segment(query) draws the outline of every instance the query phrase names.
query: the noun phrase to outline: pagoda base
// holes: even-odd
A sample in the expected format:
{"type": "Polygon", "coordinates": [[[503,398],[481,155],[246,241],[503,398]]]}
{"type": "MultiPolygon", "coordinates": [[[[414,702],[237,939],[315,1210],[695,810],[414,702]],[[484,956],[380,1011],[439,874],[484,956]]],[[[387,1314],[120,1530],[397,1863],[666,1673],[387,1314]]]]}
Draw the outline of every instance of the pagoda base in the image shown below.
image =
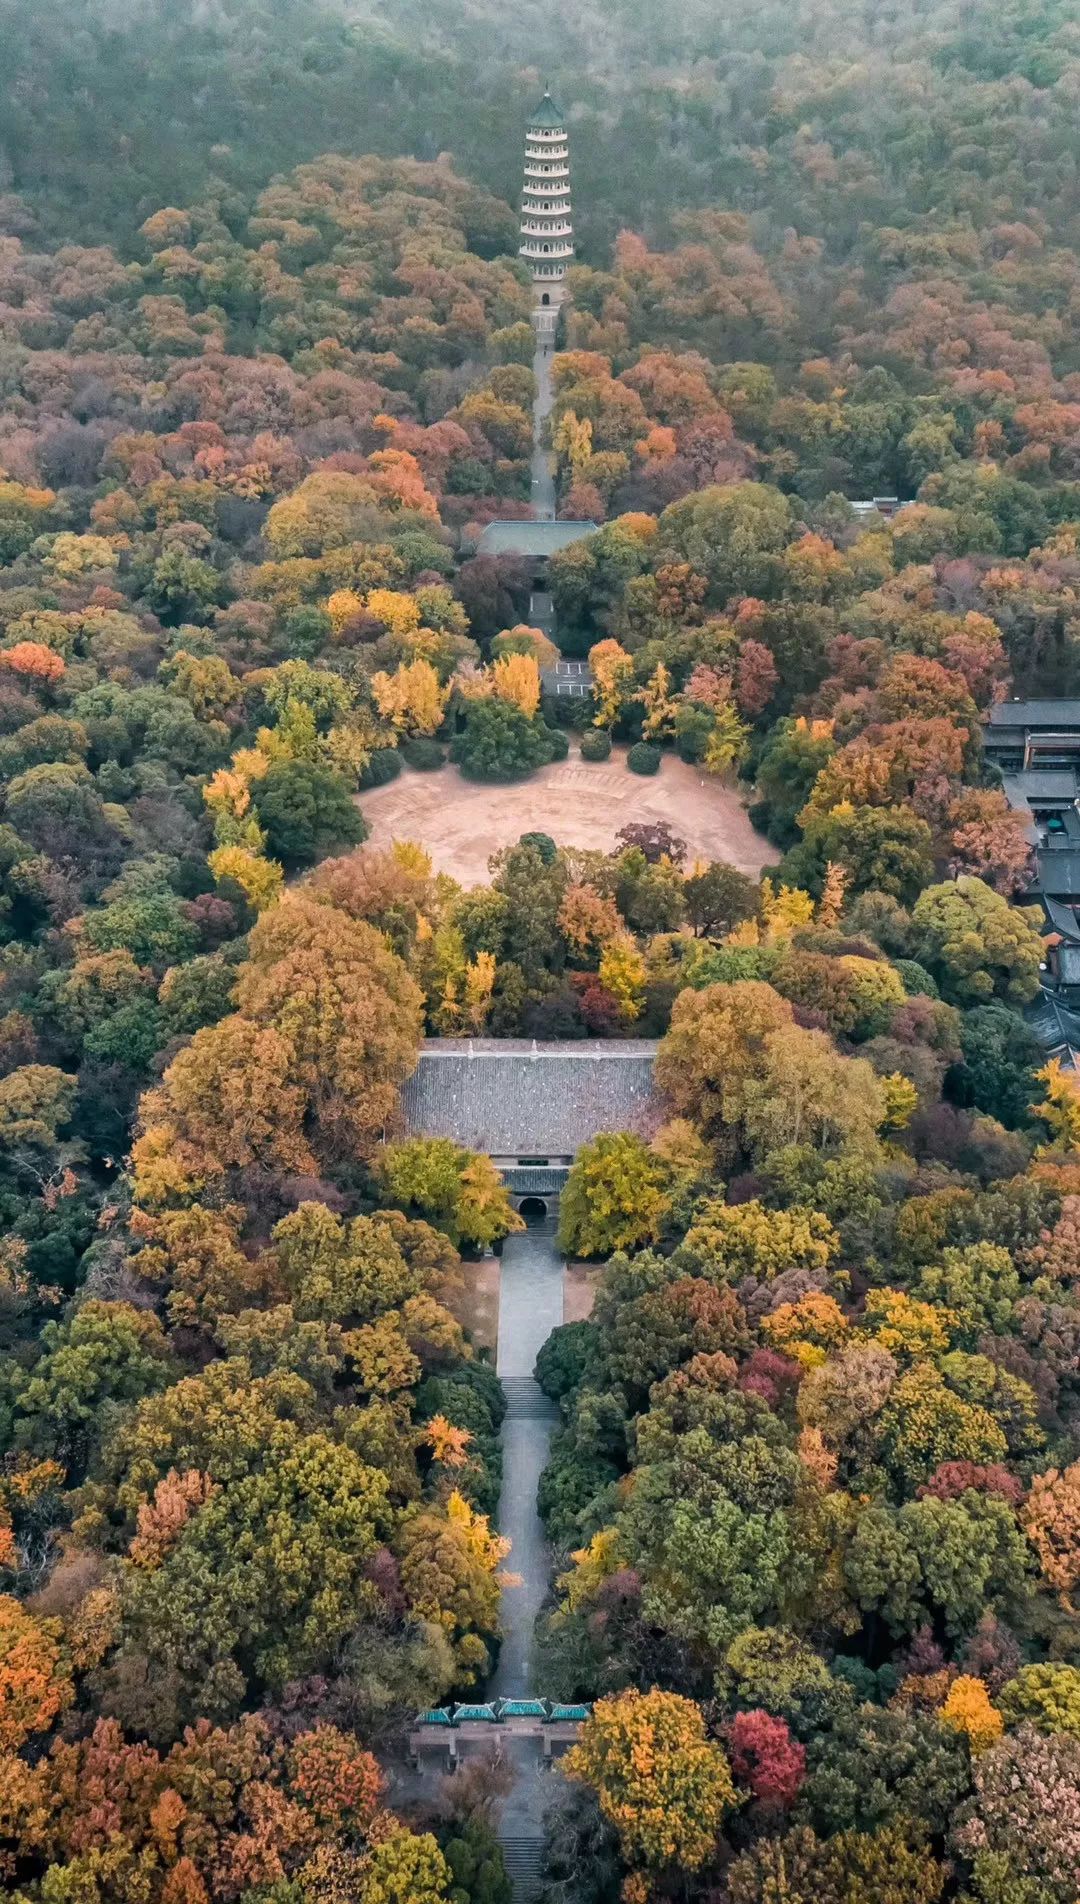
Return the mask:
{"type": "Polygon", "coordinates": [[[568,293],[565,279],[534,275],[532,284],[534,313],[541,310],[558,310],[566,300],[568,293]]]}

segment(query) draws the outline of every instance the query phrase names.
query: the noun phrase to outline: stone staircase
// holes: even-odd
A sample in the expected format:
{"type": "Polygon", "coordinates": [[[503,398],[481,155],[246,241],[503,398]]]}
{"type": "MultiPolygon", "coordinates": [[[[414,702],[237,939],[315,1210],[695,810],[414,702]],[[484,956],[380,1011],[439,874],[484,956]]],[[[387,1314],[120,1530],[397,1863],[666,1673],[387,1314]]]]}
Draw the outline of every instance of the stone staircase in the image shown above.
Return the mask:
{"type": "Polygon", "coordinates": [[[505,1837],[500,1840],[507,1871],[512,1883],[514,1904],[531,1904],[541,1889],[541,1865],[543,1838],[538,1836],[505,1837]]]}
{"type": "Polygon", "coordinates": [[[527,1420],[554,1420],[558,1418],[558,1407],[546,1397],[533,1377],[501,1377],[501,1385],[507,1401],[506,1419],[527,1420]]]}

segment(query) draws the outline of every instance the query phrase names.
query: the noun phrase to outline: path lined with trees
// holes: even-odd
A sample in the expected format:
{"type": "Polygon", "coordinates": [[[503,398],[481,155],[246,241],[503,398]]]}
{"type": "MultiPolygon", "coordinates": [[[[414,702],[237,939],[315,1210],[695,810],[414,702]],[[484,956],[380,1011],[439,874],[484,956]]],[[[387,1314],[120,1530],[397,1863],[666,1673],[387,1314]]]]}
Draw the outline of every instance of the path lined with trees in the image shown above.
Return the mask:
{"type": "Polygon", "coordinates": [[[552,353],[554,349],[554,329],[542,322],[545,314],[538,312],[533,315],[537,341],[532,364],[537,387],[533,405],[533,451],[531,465],[531,498],[535,517],[542,520],[553,520],[556,514],[556,497],[553,456],[545,443],[545,425],[555,403],[552,376],[552,353]]]}
{"type": "Polygon", "coordinates": [[[536,1507],[538,1481],[546,1464],[557,1413],[532,1376],[537,1354],[550,1334],[563,1320],[563,1259],[555,1245],[555,1215],[548,1215],[505,1241],[501,1265],[499,1328],[496,1368],[508,1401],[502,1430],[503,1475],[498,1514],[499,1532],[513,1541],[509,1566],[521,1583],[503,1589],[500,1613],[503,1637],[498,1666],[490,1688],[492,1697],[519,1697],[538,1693],[532,1672],[534,1626],[548,1587],[551,1553],[536,1507]]]}

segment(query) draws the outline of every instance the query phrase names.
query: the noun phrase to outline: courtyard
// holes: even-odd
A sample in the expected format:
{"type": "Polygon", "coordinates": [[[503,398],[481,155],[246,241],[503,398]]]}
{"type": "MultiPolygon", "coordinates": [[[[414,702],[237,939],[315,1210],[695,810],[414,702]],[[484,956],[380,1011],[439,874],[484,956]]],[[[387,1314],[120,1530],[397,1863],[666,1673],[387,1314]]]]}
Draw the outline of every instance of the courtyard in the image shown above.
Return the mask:
{"type": "Polygon", "coordinates": [[[405,770],[397,779],[358,797],[374,846],[407,839],[427,848],[435,868],[467,886],[487,880],[490,856],[528,831],[546,831],[559,845],[611,851],[619,829],[629,823],[666,822],[687,845],[687,862],[721,860],[756,878],[779,859],[776,850],[752,827],[739,793],[673,756],[666,756],[656,777],[642,777],[627,770],[624,749],[616,749],[607,763],[587,763],[573,747],[568,759],[541,769],[523,781],[502,786],[466,781],[452,765],[430,774],[405,770]]]}

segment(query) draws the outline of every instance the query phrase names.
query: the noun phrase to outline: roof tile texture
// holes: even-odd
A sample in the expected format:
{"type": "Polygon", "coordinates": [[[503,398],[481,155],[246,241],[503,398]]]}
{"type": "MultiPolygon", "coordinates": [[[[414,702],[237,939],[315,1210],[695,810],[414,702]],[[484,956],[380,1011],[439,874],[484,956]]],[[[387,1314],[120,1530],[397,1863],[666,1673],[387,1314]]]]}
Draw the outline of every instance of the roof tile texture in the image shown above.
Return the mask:
{"type": "Polygon", "coordinates": [[[403,1089],[403,1111],[410,1134],[449,1137],[462,1145],[498,1157],[531,1156],[573,1156],[583,1143],[601,1132],[629,1130],[651,1135],[663,1117],[653,1075],[656,1040],[557,1042],[537,1043],[529,1040],[429,1039],[425,1043],[416,1072],[403,1089]]]}

